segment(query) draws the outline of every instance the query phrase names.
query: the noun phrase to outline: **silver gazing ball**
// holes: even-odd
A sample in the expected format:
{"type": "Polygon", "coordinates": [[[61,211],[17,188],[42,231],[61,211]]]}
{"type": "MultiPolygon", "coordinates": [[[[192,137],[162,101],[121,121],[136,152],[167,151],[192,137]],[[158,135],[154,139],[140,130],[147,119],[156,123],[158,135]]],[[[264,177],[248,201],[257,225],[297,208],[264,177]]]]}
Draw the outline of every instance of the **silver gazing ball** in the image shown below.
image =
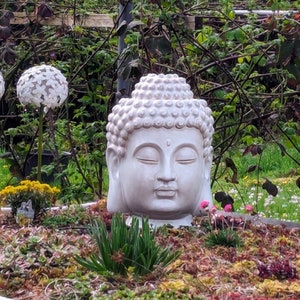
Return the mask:
{"type": "Polygon", "coordinates": [[[0,70],[0,100],[4,94],[5,90],[5,82],[2,74],[0,70]]]}
{"type": "Polygon", "coordinates": [[[39,107],[41,104],[48,108],[54,108],[59,106],[63,104],[66,99],[68,95],[68,84],[66,79],[62,73],[53,66],[45,65],[31,67],[22,74],[17,83],[17,96],[20,102],[24,105],[31,104],[39,107]]]}

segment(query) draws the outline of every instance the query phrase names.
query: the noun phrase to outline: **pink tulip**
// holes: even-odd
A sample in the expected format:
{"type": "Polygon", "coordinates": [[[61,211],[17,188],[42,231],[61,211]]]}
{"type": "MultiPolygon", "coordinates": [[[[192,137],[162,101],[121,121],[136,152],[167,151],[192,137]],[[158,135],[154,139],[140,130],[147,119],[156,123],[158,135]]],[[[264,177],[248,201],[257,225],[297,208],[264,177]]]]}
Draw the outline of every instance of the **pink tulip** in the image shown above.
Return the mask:
{"type": "Polygon", "coordinates": [[[245,209],[247,213],[250,213],[254,211],[254,210],[253,206],[248,204],[248,205],[245,206],[245,209]]]}
{"type": "Polygon", "coordinates": [[[212,214],[215,214],[217,210],[217,207],[214,205],[213,205],[210,210],[211,215],[212,214]]]}
{"type": "Polygon", "coordinates": [[[200,206],[199,204],[200,209],[204,209],[208,207],[209,205],[209,201],[205,200],[203,200],[200,204],[200,206]]]}
{"type": "Polygon", "coordinates": [[[232,205],[230,204],[226,204],[224,208],[224,211],[227,212],[232,212],[232,205]]]}

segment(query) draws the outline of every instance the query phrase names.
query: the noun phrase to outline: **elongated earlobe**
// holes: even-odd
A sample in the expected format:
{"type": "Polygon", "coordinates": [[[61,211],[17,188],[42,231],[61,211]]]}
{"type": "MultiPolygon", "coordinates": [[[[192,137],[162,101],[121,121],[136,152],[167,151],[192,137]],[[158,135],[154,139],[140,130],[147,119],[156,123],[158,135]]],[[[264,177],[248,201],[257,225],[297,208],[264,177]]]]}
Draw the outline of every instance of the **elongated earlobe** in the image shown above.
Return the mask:
{"type": "Polygon", "coordinates": [[[106,154],[106,158],[109,176],[109,186],[107,200],[107,207],[108,211],[112,213],[119,212],[127,212],[128,210],[127,206],[125,204],[123,195],[122,190],[122,186],[120,182],[119,173],[120,158],[118,156],[116,152],[112,149],[107,149],[106,154]]]}
{"type": "Polygon", "coordinates": [[[116,152],[112,149],[107,149],[106,154],[106,159],[109,175],[110,179],[113,180],[118,180],[119,178],[119,158],[116,152]]]}
{"type": "Polygon", "coordinates": [[[209,208],[211,208],[213,204],[213,198],[211,189],[210,184],[211,164],[209,161],[206,161],[204,165],[205,169],[204,170],[204,179],[203,186],[201,192],[199,196],[199,201],[194,209],[193,215],[195,216],[199,215],[200,212],[199,207],[200,203],[204,200],[209,202],[209,208]]]}
{"type": "Polygon", "coordinates": [[[204,173],[205,179],[209,181],[210,182],[211,171],[211,167],[212,163],[207,161],[205,161],[204,168],[204,173]]]}

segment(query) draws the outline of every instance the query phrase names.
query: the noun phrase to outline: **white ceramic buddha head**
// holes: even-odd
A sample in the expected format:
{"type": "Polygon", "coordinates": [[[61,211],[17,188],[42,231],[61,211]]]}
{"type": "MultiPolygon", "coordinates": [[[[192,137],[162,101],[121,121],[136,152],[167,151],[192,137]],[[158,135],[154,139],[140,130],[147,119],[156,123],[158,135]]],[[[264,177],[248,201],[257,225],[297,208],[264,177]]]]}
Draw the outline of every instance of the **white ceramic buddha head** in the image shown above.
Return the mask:
{"type": "Polygon", "coordinates": [[[148,217],[151,223],[155,226],[170,224],[176,227],[191,225],[192,216],[199,214],[199,203],[206,199],[212,206],[212,198],[210,184],[210,173],[212,161],[212,150],[213,120],[210,109],[205,100],[193,98],[193,94],[185,79],[174,74],[162,75],[150,74],[141,78],[140,82],[136,84],[131,98],[123,98],[114,107],[108,118],[107,131],[107,145],[106,156],[109,175],[109,188],[107,202],[108,212],[122,212],[141,217],[148,217]]]}

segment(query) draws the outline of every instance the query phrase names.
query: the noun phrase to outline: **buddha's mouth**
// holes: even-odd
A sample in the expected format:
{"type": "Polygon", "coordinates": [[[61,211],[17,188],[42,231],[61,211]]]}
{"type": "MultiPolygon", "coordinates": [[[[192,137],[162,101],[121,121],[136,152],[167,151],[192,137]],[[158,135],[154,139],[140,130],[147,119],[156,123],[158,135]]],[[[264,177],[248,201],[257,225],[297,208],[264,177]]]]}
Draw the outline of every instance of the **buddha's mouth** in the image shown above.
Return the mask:
{"type": "Polygon", "coordinates": [[[163,186],[165,187],[159,187],[155,189],[155,193],[158,199],[159,198],[172,198],[176,195],[177,191],[177,189],[171,187],[167,187],[163,186]]]}

